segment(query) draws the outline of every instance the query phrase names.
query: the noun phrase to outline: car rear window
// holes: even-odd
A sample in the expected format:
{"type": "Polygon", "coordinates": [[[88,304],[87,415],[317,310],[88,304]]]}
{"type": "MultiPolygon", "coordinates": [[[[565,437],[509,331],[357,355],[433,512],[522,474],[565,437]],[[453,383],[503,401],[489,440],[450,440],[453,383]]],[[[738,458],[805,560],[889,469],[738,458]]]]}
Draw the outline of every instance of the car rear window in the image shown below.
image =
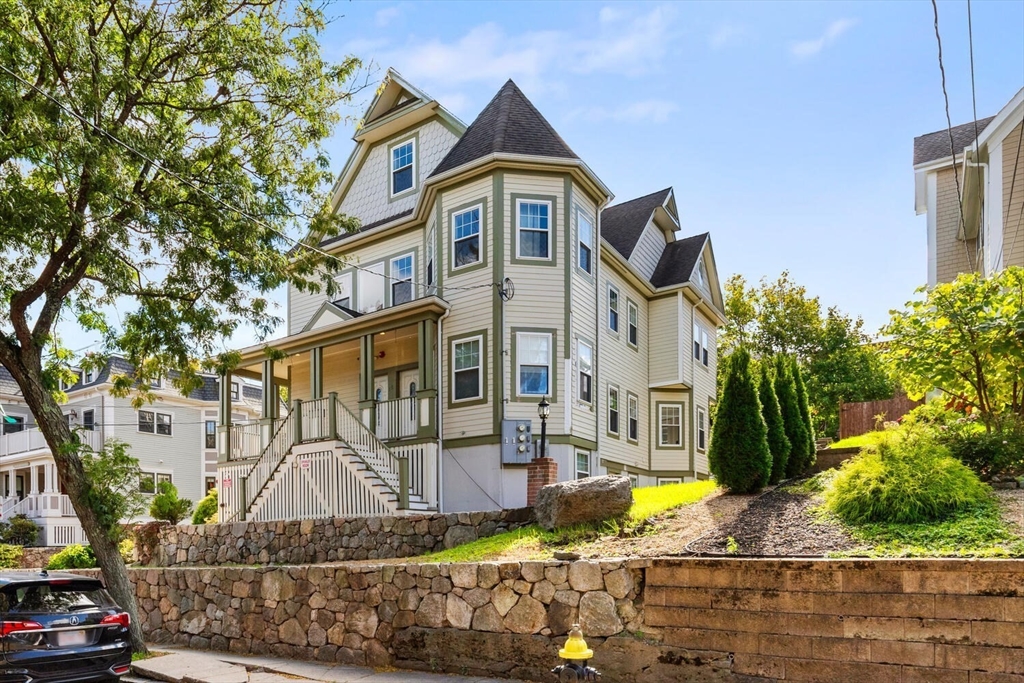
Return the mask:
{"type": "Polygon", "coordinates": [[[10,613],[58,613],[110,606],[111,601],[105,590],[95,584],[74,582],[65,584],[27,584],[7,587],[4,592],[8,605],[6,610],[10,613]]]}

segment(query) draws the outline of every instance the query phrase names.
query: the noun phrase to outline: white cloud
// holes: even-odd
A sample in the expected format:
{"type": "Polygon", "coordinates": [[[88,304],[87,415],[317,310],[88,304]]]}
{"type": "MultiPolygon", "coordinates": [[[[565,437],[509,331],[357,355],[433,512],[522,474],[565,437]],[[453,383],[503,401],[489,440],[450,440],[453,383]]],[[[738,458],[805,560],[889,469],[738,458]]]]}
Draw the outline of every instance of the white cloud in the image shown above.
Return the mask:
{"type": "Polygon", "coordinates": [[[826,47],[832,44],[842,35],[851,28],[856,25],[857,21],[853,19],[840,19],[831,23],[819,38],[796,42],[789,47],[792,55],[798,58],[806,58],[819,53],[826,47]]]}
{"type": "Polygon", "coordinates": [[[596,122],[605,121],[613,121],[623,123],[665,123],[673,113],[680,108],[675,103],[664,100],[652,99],[640,101],[610,109],[605,107],[596,107],[588,109],[577,109],[567,115],[569,119],[580,118],[596,122]]]}
{"type": "Polygon", "coordinates": [[[721,49],[740,44],[744,39],[748,37],[750,32],[746,27],[730,24],[726,24],[715,30],[708,38],[709,46],[713,49],[721,49]]]}
{"type": "Polygon", "coordinates": [[[392,6],[378,10],[375,14],[375,22],[377,26],[384,27],[388,26],[392,21],[400,16],[401,12],[400,8],[397,6],[392,6]]]}

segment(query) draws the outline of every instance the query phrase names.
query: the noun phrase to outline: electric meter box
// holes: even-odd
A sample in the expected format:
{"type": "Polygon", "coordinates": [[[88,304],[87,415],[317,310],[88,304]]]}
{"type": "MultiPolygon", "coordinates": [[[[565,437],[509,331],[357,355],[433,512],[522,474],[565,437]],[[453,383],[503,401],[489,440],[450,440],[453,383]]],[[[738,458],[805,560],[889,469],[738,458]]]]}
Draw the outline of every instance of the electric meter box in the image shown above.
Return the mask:
{"type": "Polygon", "coordinates": [[[501,448],[502,464],[527,464],[534,458],[534,443],[532,433],[532,420],[502,420],[502,437],[501,448]]]}

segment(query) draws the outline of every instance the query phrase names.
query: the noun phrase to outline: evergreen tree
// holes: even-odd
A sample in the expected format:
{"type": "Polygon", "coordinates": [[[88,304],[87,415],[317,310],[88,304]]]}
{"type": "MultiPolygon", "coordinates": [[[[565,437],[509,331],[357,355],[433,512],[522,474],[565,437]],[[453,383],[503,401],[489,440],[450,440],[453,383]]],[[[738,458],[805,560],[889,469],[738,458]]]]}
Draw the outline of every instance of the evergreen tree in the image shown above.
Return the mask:
{"type": "Polygon", "coordinates": [[[809,402],[807,392],[797,360],[794,357],[791,361],[800,414],[805,426],[807,445],[798,475],[806,472],[813,466],[816,460],[816,448],[814,431],[809,408],[809,402]]]}
{"type": "Polygon", "coordinates": [[[801,471],[801,464],[805,460],[808,444],[806,424],[803,420],[800,411],[795,382],[788,358],[781,354],[775,357],[775,372],[774,387],[779,404],[784,426],[785,432],[791,447],[785,470],[785,477],[789,478],[798,475],[801,471]]]}
{"type": "Polygon", "coordinates": [[[709,454],[709,466],[717,481],[732,493],[750,493],[761,489],[770,479],[772,464],[767,435],[768,429],[763,418],[755,380],[751,371],[749,353],[741,347],[732,354],[716,414],[709,454]]]}
{"type": "Polygon", "coordinates": [[[772,456],[771,483],[777,483],[784,478],[788,459],[791,449],[791,445],[785,431],[785,427],[779,403],[770,374],[767,361],[762,361],[760,364],[759,394],[762,410],[762,415],[766,423],[769,448],[772,456]]]}

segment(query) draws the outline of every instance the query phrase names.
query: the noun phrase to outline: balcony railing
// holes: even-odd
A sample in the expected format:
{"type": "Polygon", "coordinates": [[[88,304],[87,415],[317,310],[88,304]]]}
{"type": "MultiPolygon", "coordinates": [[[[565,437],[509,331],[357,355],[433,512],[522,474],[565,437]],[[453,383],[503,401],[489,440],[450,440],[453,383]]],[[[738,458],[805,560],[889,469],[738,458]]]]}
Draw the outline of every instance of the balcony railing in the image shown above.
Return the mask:
{"type": "MultiPolygon", "coordinates": [[[[41,431],[34,428],[26,428],[21,431],[0,435],[0,457],[9,456],[36,451],[48,451],[49,448],[41,431]]],[[[80,428],[75,431],[80,441],[96,452],[102,448],[103,438],[102,431],[98,428],[90,430],[80,428]]]]}

